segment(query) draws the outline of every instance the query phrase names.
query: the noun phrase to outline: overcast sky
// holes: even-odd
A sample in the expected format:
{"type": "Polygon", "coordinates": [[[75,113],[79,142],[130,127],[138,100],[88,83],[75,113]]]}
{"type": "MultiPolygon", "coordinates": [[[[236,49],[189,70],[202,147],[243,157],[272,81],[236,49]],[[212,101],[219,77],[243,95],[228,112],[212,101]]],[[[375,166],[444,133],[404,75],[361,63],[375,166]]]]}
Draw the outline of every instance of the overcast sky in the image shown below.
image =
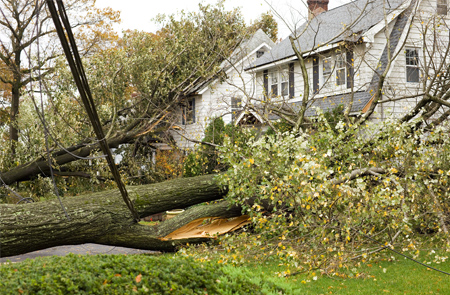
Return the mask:
{"type": "MultiPolygon", "coordinates": [[[[159,29],[156,24],[150,20],[159,14],[172,14],[182,10],[193,11],[197,11],[199,2],[213,4],[217,2],[216,0],[205,0],[201,1],[197,0],[97,0],[97,7],[110,7],[121,12],[122,24],[116,28],[119,32],[124,29],[137,29],[149,32],[154,32],[159,29]]],[[[269,0],[273,8],[288,22],[291,27],[293,23],[302,22],[306,14],[306,1],[298,0],[269,0]]],[[[226,0],[225,7],[230,10],[235,7],[241,7],[241,10],[247,23],[258,18],[263,13],[271,10],[271,7],[263,0],[226,0]]],[[[288,36],[290,31],[278,18],[279,28],[279,38],[284,38],[288,36]]],[[[336,7],[351,0],[330,0],[329,9],[336,7]]]]}

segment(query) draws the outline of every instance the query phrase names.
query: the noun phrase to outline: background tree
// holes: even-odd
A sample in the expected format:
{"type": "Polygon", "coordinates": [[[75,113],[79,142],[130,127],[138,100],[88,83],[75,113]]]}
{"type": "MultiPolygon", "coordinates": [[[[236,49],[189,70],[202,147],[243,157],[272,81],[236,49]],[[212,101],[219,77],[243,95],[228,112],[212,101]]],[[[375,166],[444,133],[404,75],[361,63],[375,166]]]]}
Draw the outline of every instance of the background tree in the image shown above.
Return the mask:
{"type": "MultiPolygon", "coordinates": [[[[19,139],[17,124],[20,100],[25,91],[31,91],[25,88],[32,82],[45,77],[54,71],[54,61],[61,53],[56,34],[44,0],[37,1],[27,0],[1,0],[0,5],[1,16],[0,27],[0,59],[5,67],[0,73],[0,81],[5,84],[10,85],[11,91],[9,130],[9,137],[11,141],[11,152],[14,154],[16,144],[19,139]],[[39,61],[37,57],[37,51],[40,55],[39,61]],[[39,44],[35,43],[39,40],[39,44]]],[[[120,21],[119,13],[107,8],[102,10],[95,8],[95,0],[84,0],[80,1],[68,1],[65,5],[74,28],[80,28],[78,38],[81,42],[80,50],[86,54],[90,52],[97,47],[100,39],[105,40],[105,36],[111,33],[111,24],[120,21]]]]}
{"type": "Polygon", "coordinates": [[[278,40],[278,24],[273,15],[270,11],[265,13],[261,14],[261,16],[251,24],[251,30],[257,31],[258,29],[262,29],[270,38],[275,44],[278,40]]]}
{"type": "MultiPolygon", "coordinates": [[[[99,115],[104,126],[109,144],[116,148],[123,143],[150,144],[163,135],[162,131],[167,130],[173,121],[179,121],[179,107],[191,89],[200,83],[220,74],[220,63],[229,56],[246,35],[245,24],[238,10],[226,11],[221,1],[216,5],[199,5],[199,12],[183,12],[176,16],[158,16],[162,29],[155,34],[135,31],[125,32],[123,37],[112,46],[85,57],[85,67],[94,97],[100,106],[99,115]],[[136,143],[137,138],[143,139],[136,143]]],[[[70,147],[53,153],[54,159],[59,166],[77,160],[75,155],[86,157],[97,149],[82,108],[78,102],[78,96],[71,75],[61,63],[57,68],[54,82],[47,84],[49,101],[47,112],[49,126],[63,124],[72,132],[66,133],[53,128],[49,131],[54,136],[51,143],[56,150],[66,146],[70,147]]],[[[33,162],[31,157],[27,157],[19,167],[2,174],[2,178],[8,183],[32,178],[49,170],[42,159],[33,162]]],[[[22,123],[32,128],[35,124],[30,120],[22,123]]],[[[44,150],[32,148],[36,154],[44,154],[44,150]]],[[[32,144],[34,140],[26,140],[20,144],[32,144]]],[[[39,134],[30,133],[32,138],[36,138],[39,134]]]]}

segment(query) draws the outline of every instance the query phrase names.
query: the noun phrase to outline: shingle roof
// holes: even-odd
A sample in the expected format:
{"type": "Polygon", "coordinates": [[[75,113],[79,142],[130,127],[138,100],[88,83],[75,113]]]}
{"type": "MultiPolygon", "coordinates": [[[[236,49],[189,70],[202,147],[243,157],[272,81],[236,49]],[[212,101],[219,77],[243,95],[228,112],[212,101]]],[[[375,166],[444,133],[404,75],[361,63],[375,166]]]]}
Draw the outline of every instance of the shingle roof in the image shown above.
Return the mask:
{"type": "MultiPolygon", "coordinates": [[[[319,98],[312,100],[308,102],[308,106],[305,114],[307,117],[316,116],[315,108],[320,108],[324,112],[331,111],[340,105],[347,106],[352,100],[353,102],[352,107],[350,113],[354,113],[359,112],[364,108],[371,99],[372,95],[364,91],[360,91],[362,92],[349,93],[327,97],[319,98]]],[[[294,109],[295,107],[299,108],[300,101],[299,103],[294,103],[294,109]]]]}
{"type": "MultiPolygon", "coordinates": [[[[341,105],[347,106],[351,101],[353,102],[352,107],[350,113],[357,113],[361,111],[369,102],[372,96],[367,92],[363,91],[359,91],[354,93],[347,93],[325,97],[315,99],[308,101],[307,108],[305,114],[306,117],[313,117],[317,115],[315,108],[319,108],[324,112],[330,112],[334,109],[341,105]]],[[[302,102],[298,100],[298,102],[288,103],[284,106],[296,113],[298,112],[301,106],[302,102]]],[[[269,120],[277,120],[281,118],[272,112],[268,115],[269,120]]]]}
{"type": "MultiPolygon", "coordinates": [[[[346,40],[351,40],[355,41],[359,39],[361,35],[378,23],[383,20],[384,16],[399,7],[405,0],[357,0],[346,4],[320,14],[310,21],[305,23],[297,29],[298,34],[302,33],[298,40],[297,47],[299,43],[303,52],[314,49],[325,44],[331,44],[346,40]]],[[[284,59],[295,55],[290,43],[289,37],[285,39],[274,47],[271,51],[255,61],[249,68],[250,69],[284,59]]]]}

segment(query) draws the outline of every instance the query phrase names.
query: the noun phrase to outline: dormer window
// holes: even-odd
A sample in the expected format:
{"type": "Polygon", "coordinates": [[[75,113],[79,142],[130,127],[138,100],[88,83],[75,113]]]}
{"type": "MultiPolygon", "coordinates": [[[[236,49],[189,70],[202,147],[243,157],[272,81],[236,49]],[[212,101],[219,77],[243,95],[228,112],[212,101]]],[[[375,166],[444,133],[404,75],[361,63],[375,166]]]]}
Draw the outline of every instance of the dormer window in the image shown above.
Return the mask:
{"type": "Polygon", "coordinates": [[[262,56],[262,54],[263,56],[265,52],[261,50],[258,50],[256,53],[256,57],[258,58],[262,56]]]}
{"type": "Polygon", "coordinates": [[[440,15],[447,15],[447,1],[449,0],[437,0],[437,14],[440,15]]]}

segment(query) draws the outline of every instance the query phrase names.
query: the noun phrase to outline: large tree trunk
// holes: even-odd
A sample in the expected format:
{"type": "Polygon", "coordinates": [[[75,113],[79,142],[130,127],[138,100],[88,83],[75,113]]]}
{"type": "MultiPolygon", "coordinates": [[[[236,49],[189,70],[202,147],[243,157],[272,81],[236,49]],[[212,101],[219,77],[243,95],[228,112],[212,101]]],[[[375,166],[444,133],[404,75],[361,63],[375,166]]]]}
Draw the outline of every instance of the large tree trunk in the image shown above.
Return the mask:
{"type": "MultiPolygon", "coordinates": [[[[3,182],[7,185],[13,184],[13,183],[32,179],[39,175],[41,175],[45,177],[50,175],[50,169],[48,161],[44,156],[28,163],[20,165],[6,172],[0,174],[3,182]]],[[[87,157],[94,151],[98,150],[99,146],[96,144],[79,144],[60,151],[54,152],[52,155],[53,160],[59,165],[63,165],[78,160],[83,157],[87,157]]],[[[132,130],[134,131],[124,132],[114,137],[107,140],[107,143],[110,148],[117,148],[120,144],[132,142],[139,135],[139,130],[132,130]]]]}
{"type": "MultiPolygon", "coordinates": [[[[201,239],[195,239],[171,241],[162,241],[161,238],[193,220],[203,217],[216,216],[225,217],[240,216],[240,208],[230,207],[224,202],[191,208],[184,213],[157,226],[151,227],[134,223],[131,215],[123,201],[118,190],[114,190],[75,197],[63,198],[63,203],[71,220],[67,219],[58,201],[54,200],[34,203],[14,205],[0,205],[0,257],[11,256],[54,246],[87,243],[96,243],[130,247],[153,250],[172,251],[179,245],[186,242],[192,243],[201,241],[201,239]]],[[[217,184],[212,175],[190,178],[184,178],[151,185],[128,187],[129,194],[141,218],[157,213],[176,208],[185,208],[199,203],[221,199],[225,193],[217,184]]]]}

